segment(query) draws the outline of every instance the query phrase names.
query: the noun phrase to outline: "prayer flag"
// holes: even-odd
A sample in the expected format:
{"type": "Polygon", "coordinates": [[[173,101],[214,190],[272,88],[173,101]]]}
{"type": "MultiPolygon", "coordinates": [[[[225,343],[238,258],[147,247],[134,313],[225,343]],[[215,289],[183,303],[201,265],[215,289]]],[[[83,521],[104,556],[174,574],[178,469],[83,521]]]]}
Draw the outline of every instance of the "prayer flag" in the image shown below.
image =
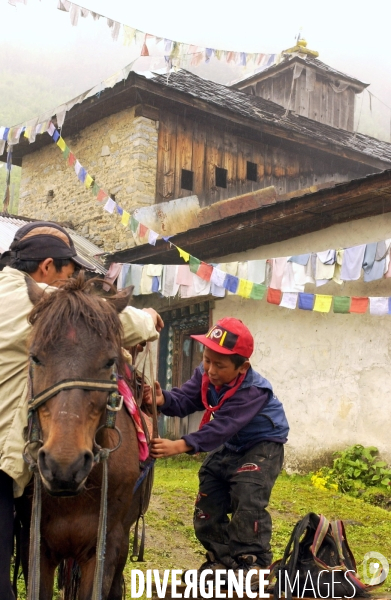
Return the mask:
{"type": "Polygon", "coordinates": [[[198,277],[206,281],[210,281],[213,270],[213,266],[206,263],[202,261],[196,273],[198,277]]]}
{"type": "Polygon", "coordinates": [[[53,135],[55,131],[55,127],[52,121],[49,125],[47,131],[51,137],[52,135],[53,137],[53,135]]]}
{"type": "Polygon", "coordinates": [[[323,313],[329,312],[331,307],[332,301],[332,296],[330,295],[323,295],[315,294],[315,300],[313,310],[319,312],[325,312],[323,313]]]}
{"type": "Polygon", "coordinates": [[[148,229],[146,226],[141,223],[139,223],[139,236],[140,238],[144,238],[146,236],[148,229]]]}
{"type": "Polygon", "coordinates": [[[389,298],[387,297],[369,297],[370,307],[370,314],[375,315],[382,316],[388,314],[388,310],[389,298]]]}
{"type": "Polygon", "coordinates": [[[63,157],[66,161],[69,157],[70,155],[70,150],[68,146],[65,146],[65,148],[63,152],[63,157]]]}
{"type": "Polygon", "coordinates": [[[87,175],[87,172],[85,168],[83,167],[81,167],[78,174],[78,179],[83,183],[84,183],[87,175]]]}
{"type": "MultiPolygon", "coordinates": [[[[176,247],[178,251],[180,256],[185,262],[189,262],[190,258],[190,254],[185,251],[182,249],[178,247],[176,247]]],[[[167,239],[163,238],[166,241],[168,241],[168,237],[167,239]]]]}
{"type": "Polygon", "coordinates": [[[57,141],[57,145],[60,149],[63,153],[66,147],[66,144],[64,139],[60,136],[59,137],[57,141]]]}
{"type": "Polygon", "coordinates": [[[227,273],[227,274],[224,281],[223,287],[233,294],[235,294],[237,291],[239,283],[239,278],[235,276],[231,275],[227,273]]]}
{"type": "Polygon", "coordinates": [[[68,160],[68,166],[72,167],[73,166],[74,166],[76,162],[76,158],[74,154],[71,152],[70,152],[68,160]]]}
{"type": "Polygon", "coordinates": [[[335,296],[334,298],[333,311],[335,313],[341,313],[345,314],[349,313],[351,301],[351,298],[346,296],[335,296]]]}
{"type": "Polygon", "coordinates": [[[298,308],[302,310],[308,310],[312,311],[313,310],[314,302],[315,299],[314,294],[303,293],[299,293],[298,304],[298,308]]]}
{"type": "Polygon", "coordinates": [[[155,246],[156,245],[156,241],[159,235],[158,233],[153,231],[154,230],[149,230],[148,239],[148,243],[155,246]]]}
{"type": "Polygon", "coordinates": [[[94,181],[92,177],[87,173],[85,180],[85,186],[86,188],[90,188],[94,181]]]}
{"type": "Polygon", "coordinates": [[[117,212],[117,215],[118,213],[121,217],[123,214],[124,210],[117,204],[116,208],[117,212]]]}
{"type": "Polygon", "coordinates": [[[79,161],[77,159],[74,164],[74,168],[75,172],[77,175],[78,176],[80,171],[82,167],[79,161]]]}
{"type": "Polygon", "coordinates": [[[282,295],[282,299],[279,306],[284,307],[290,309],[295,309],[297,304],[297,300],[298,294],[293,292],[284,292],[282,295]]]}
{"type": "Polygon", "coordinates": [[[123,226],[127,226],[129,222],[130,216],[130,215],[125,209],[122,214],[121,223],[123,226]]]}
{"type": "Polygon", "coordinates": [[[189,260],[190,271],[196,274],[200,266],[201,262],[200,260],[190,255],[189,260]]]}
{"type": "Polygon", "coordinates": [[[101,202],[108,197],[107,193],[102,189],[100,189],[97,195],[96,201],[101,202]]]}
{"type": "Polygon", "coordinates": [[[270,287],[268,288],[267,297],[267,302],[273,304],[280,305],[282,297],[282,293],[281,290],[275,289],[270,287]]]}
{"type": "Polygon", "coordinates": [[[98,196],[100,192],[100,188],[98,184],[97,184],[95,180],[94,180],[92,185],[91,190],[93,194],[93,195],[98,196]]]}
{"type": "Polygon", "coordinates": [[[250,296],[251,299],[259,300],[263,300],[266,290],[267,289],[265,285],[261,284],[253,283],[253,285],[250,296]]]}
{"type": "Polygon", "coordinates": [[[243,279],[240,278],[238,288],[236,293],[240,296],[246,298],[250,298],[251,293],[253,285],[253,282],[243,279]]]}
{"type": "Polygon", "coordinates": [[[139,223],[132,215],[130,221],[130,227],[131,231],[135,234],[137,231],[137,230],[139,223]]]}
{"type": "Polygon", "coordinates": [[[109,197],[104,207],[104,209],[108,212],[112,214],[116,205],[115,201],[111,198],[109,197]]]}
{"type": "Polygon", "coordinates": [[[59,140],[60,136],[59,132],[56,130],[55,130],[52,137],[53,137],[53,141],[56,143],[59,140]]]}
{"type": "Polygon", "coordinates": [[[369,304],[369,300],[368,297],[352,297],[351,300],[350,313],[359,313],[361,314],[366,312],[369,304]]]}

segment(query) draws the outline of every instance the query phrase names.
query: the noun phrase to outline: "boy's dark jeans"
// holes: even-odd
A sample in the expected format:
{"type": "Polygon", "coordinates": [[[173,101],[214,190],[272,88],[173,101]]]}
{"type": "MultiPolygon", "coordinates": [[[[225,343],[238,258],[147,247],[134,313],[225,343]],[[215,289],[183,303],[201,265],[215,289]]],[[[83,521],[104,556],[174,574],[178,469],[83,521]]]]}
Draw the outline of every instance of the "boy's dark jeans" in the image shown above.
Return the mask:
{"type": "Polygon", "coordinates": [[[194,527],[197,538],[206,549],[213,552],[217,561],[233,569],[236,565],[236,559],[242,554],[251,554],[257,556],[257,564],[267,568],[272,562],[270,543],[272,525],[270,516],[266,509],[274,483],[282,468],[284,453],[283,444],[265,441],[257,444],[248,450],[239,453],[230,451],[224,445],[209,454],[201,467],[199,474],[200,485],[194,513],[194,527]],[[232,513],[232,519],[228,519],[228,513],[232,513]]]}

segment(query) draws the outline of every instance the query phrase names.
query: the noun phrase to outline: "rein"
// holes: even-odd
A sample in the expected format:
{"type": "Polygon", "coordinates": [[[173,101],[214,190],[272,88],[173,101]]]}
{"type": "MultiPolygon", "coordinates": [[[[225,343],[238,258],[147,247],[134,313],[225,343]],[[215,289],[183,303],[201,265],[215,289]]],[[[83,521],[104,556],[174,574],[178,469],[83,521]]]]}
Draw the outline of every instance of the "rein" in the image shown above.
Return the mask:
{"type": "Polygon", "coordinates": [[[30,362],[28,382],[28,439],[24,449],[23,458],[29,466],[30,471],[34,472],[34,491],[30,534],[28,600],[39,600],[40,584],[40,528],[42,501],[41,478],[36,460],[29,452],[28,447],[32,444],[43,445],[37,409],[60,392],[73,389],[81,389],[89,391],[105,391],[109,392],[106,408],[106,422],[96,430],[94,442],[95,453],[94,462],[103,462],[101,497],[96,554],[96,562],[93,585],[92,600],[101,600],[106,542],[107,520],[107,507],[108,473],[107,460],[110,454],[120,447],[122,440],[121,432],[115,425],[117,412],[121,410],[124,398],[118,394],[117,376],[114,368],[109,381],[89,379],[78,380],[74,379],[65,379],[51,386],[35,396],[33,394],[33,382],[34,364],[30,362]],[[101,448],[96,442],[96,435],[104,428],[115,429],[118,435],[118,443],[113,449],[101,448]]]}

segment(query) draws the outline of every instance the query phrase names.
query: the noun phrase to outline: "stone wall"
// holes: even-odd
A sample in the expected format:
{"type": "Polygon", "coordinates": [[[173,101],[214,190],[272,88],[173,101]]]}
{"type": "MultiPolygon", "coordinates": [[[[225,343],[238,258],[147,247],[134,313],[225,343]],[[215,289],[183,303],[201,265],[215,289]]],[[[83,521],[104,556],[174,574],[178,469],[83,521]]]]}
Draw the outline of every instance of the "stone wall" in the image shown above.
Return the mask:
{"type": "MultiPolygon", "coordinates": [[[[105,191],[113,195],[120,205],[130,213],[137,208],[155,204],[158,133],[158,122],[141,116],[135,116],[136,106],[103,119],[84,129],[76,136],[66,137],[66,121],[63,133],[65,141],[82,165],[105,191]]],[[[121,225],[119,216],[110,214],[103,210],[103,205],[97,202],[91,192],[79,182],[75,173],[63,158],[61,151],[54,144],[45,147],[28,155],[23,159],[19,209],[19,214],[26,217],[71,223],[74,229],[106,251],[112,251],[134,246],[134,242],[131,230],[121,225]]]]}

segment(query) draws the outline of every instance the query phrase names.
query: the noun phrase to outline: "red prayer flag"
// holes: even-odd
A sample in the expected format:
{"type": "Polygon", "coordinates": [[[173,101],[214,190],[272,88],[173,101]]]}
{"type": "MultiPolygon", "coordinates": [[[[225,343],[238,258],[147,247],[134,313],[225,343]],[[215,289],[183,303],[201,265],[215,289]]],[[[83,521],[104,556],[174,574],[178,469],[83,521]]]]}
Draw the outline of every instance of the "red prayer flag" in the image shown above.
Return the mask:
{"type": "Polygon", "coordinates": [[[352,297],[351,300],[350,313],[364,313],[367,311],[369,303],[369,298],[367,297],[352,297]]]}
{"type": "Polygon", "coordinates": [[[267,297],[267,302],[270,303],[278,305],[280,304],[282,296],[282,292],[283,291],[272,288],[268,288],[267,297]]]}
{"type": "Polygon", "coordinates": [[[108,194],[102,189],[100,189],[96,198],[97,201],[100,202],[101,202],[108,197],[108,194]]]}
{"type": "Polygon", "coordinates": [[[146,226],[141,223],[139,223],[139,237],[142,238],[146,236],[148,229],[146,226]]]}
{"type": "Polygon", "coordinates": [[[149,53],[148,48],[145,42],[144,42],[141,52],[141,56],[149,56],[149,53]]]}
{"type": "Polygon", "coordinates": [[[68,165],[70,166],[74,166],[76,159],[75,155],[71,152],[70,153],[68,159],[68,165]]]}
{"type": "Polygon", "coordinates": [[[196,273],[196,275],[206,281],[210,281],[213,270],[213,266],[201,261],[200,265],[196,273]]]}

